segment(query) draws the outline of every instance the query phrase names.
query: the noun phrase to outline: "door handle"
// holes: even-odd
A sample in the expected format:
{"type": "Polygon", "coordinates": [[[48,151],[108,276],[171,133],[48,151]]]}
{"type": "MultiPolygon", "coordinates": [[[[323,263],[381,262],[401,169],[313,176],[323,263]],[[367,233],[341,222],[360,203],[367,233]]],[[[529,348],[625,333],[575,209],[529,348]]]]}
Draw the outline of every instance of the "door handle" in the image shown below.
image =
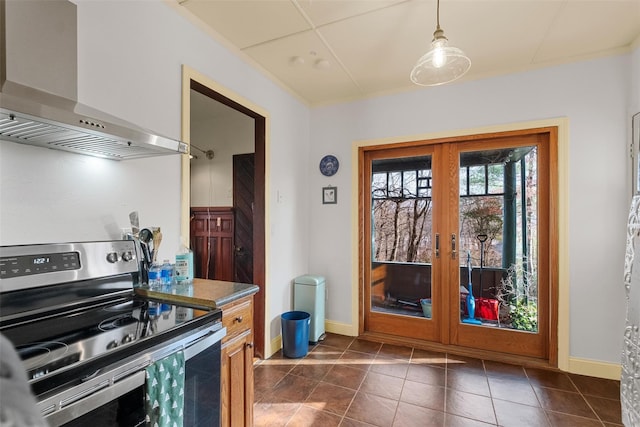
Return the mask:
{"type": "Polygon", "coordinates": [[[440,254],[440,238],[439,233],[436,233],[435,238],[435,257],[438,258],[439,258],[440,254]]]}
{"type": "Polygon", "coordinates": [[[452,259],[456,260],[456,236],[457,235],[453,234],[451,236],[451,248],[452,250],[451,255],[452,259]]]}

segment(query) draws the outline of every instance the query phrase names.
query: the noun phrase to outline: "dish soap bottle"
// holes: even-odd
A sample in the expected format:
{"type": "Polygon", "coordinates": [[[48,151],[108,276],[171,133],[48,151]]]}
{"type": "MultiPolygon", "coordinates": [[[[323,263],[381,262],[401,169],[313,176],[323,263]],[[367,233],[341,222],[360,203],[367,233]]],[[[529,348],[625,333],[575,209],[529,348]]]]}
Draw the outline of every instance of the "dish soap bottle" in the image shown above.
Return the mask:
{"type": "Polygon", "coordinates": [[[183,242],[180,246],[176,255],[175,267],[176,271],[176,280],[178,284],[182,284],[184,285],[193,283],[194,273],[194,268],[193,253],[183,242]]]}

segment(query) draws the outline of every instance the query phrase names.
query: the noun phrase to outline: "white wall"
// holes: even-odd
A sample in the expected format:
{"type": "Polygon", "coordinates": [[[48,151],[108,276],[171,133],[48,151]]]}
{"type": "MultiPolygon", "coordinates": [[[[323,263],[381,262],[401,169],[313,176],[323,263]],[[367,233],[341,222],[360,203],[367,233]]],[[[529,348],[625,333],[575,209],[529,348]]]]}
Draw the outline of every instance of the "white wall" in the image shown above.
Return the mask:
{"type": "Polygon", "coordinates": [[[129,228],[129,212],[138,210],[142,227],[160,226],[164,237],[159,253],[161,257],[174,253],[178,243],[171,234],[179,229],[175,213],[169,207],[179,204],[179,156],[175,156],[120,162],[67,153],[2,141],[0,145],[0,244],[4,245],[69,241],[121,239],[122,228],[129,228]]]}
{"type": "Polygon", "coordinates": [[[329,294],[327,318],[340,323],[351,323],[352,290],[353,286],[350,265],[358,259],[352,259],[351,151],[353,141],[390,138],[411,140],[413,136],[568,116],[570,140],[569,155],[570,353],[572,357],[619,363],[624,319],[624,294],[621,280],[624,256],[625,229],[630,188],[627,172],[627,112],[630,87],[630,55],[624,55],[494,78],[422,90],[334,106],[314,109],[312,119],[310,169],[314,171],[312,175],[310,239],[310,271],[326,275],[329,294]],[[340,171],[333,178],[325,178],[316,172],[320,158],[327,153],[336,154],[341,163],[340,171]],[[328,183],[339,186],[340,199],[337,205],[320,205],[320,188],[328,183]]]}
{"type": "MultiPolygon", "coordinates": [[[[290,309],[291,280],[307,271],[308,254],[306,245],[308,229],[308,172],[302,159],[308,158],[309,109],[194,26],[165,2],[123,2],[78,0],[78,65],[80,101],[173,138],[180,137],[181,97],[181,65],[186,64],[269,112],[268,180],[266,192],[268,210],[267,241],[269,258],[267,266],[268,308],[267,342],[279,334],[279,314],[290,309]],[[280,203],[275,201],[276,188],[284,196],[280,203]]],[[[18,145],[4,141],[0,145],[0,244],[9,244],[116,238],[120,227],[128,227],[128,212],[139,210],[142,224],[161,226],[164,236],[159,257],[172,257],[178,246],[180,225],[180,160],[178,156],[122,162],[101,162],[75,155],[18,145]]]]}
{"type": "Polygon", "coordinates": [[[190,160],[191,172],[191,206],[206,207],[221,207],[233,205],[233,155],[238,154],[254,153],[254,119],[236,111],[233,115],[216,116],[191,122],[191,144],[204,150],[211,149],[215,152],[213,159],[208,159],[205,154],[192,148],[192,153],[198,157],[190,160]]]}

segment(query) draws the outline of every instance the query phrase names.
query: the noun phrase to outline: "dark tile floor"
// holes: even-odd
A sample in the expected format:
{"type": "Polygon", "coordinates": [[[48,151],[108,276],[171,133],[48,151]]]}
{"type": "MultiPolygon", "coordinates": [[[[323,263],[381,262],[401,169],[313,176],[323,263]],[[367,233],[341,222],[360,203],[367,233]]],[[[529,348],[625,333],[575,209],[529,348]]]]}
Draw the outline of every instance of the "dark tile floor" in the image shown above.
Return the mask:
{"type": "Polygon", "coordinates": [[[325,340],[309,348],[309,353],[302,359],[287,359],[279,352],[255,366],[254,426],[343,426],[347,427],[370,426],[427,426],[478,427],[485,426],[530,427],[610,427],[622,425],[621,419],[618,381],[541,370],[385,344],[380,344],[328,333],[325,340]]]}

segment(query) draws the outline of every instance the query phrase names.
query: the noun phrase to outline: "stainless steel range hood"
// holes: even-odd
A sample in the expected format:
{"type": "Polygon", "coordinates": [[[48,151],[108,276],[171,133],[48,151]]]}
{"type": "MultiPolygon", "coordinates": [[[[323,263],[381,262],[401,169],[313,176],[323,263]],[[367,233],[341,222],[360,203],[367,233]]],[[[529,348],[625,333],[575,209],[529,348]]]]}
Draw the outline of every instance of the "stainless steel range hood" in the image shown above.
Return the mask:
{"type": "Polygon", "coordinates": [[[76,5],[67,1],[55,0],[26,1],[20,0],[0,0],[0,26],[2,27],[0,45],[0,139],[15,142],[116,160],[121,160],[181,153],[187,153],[187,146],[182,142],[155,134],[123,120],[77,102],[77,68],[76,5]]]}

